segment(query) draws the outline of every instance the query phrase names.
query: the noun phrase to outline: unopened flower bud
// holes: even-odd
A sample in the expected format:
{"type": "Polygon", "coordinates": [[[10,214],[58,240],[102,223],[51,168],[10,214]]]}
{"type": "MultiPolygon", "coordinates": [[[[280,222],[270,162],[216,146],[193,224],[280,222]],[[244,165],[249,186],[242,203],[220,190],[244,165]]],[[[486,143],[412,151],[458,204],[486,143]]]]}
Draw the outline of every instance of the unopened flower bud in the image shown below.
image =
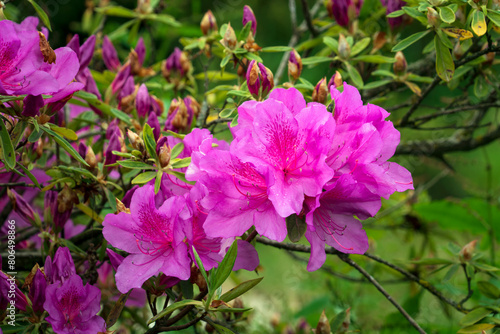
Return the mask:
{"type": "Polygon", "coordinates": [[[14,190],[7,188],[7,194],[10,199],[14,211],[18,214],[24,219],[30,222],[34,222],[36,214],[30,204],[20,195],[14,190]]]}
{"type": "Polygon", "coordinates": [[[331,78],[328,83],[327,88],[328,92],[332,86],[336,88],[337,88],[343,85],[342,77],[339,71],[336,71],[336,72],[331,78]]]}
{"type": "Polygon", "coordinates": [[[459,254],[459,258],[462,263],[467,262],[471,260],[475,250],[477,242],[477,240],[473,240],[473,241],[465,245],[461,250],[459,254]]]}
{"type": "Polygon", "coordinates": [[[44,105],[44,101],[41,95],[27,95],[23,100],[23,107],[22,116],[30,117],[34,117],[38,115],[39,115],[39,111],[44,105]]]}
{"type": "Polygon", "coordinates": [[[257,21],[252,9],[251,8],[250,6],[246,5],[245,5],[243,9],[243,16],[242,23],[244,27],[248,22],[251,22],[251,30],[254,37],[256,33],[257,24],[257,21]]]}
{"type": "Polygon", "coordinates": [[[407,62],[404,55],[401,51],[398,51],[395,56],[395,60],[396,60],[393,66],[394,73],[398,76],[404,75],[406,72],[407,66],[407,62]]]}
{"type": "Polygon", "coordinates": [[[165,143],[160,147],[158,156],[161,167],[164,168],[168,166],[170,162],[171,152],[171,148],[165,143]]]}
{"type": "Polygon", "coordinates": [[[95,168],[97,164],[97,160],[94,152],[91,146],[88,146],[85,157],[85,160],[89,166],[90,169],[94,169],[95,168]]]}
{"type": "Polygon", "coordinates": [[[44,310],[43,305],[45,301],[45,290],[47,285],[47,281],[45,275],[40,269],[37,263],[26,279],[24,286],[29,287],[29,298],[31,302],[34,313],[43,313],[44,310]]]}
{"type": "Polygon", "coordinates": [[[186,96],[184,99],[184,103],[185,103],[188,116],[187,123],[190,128],[191,125],[194,117],[198,117],[199,113],[200,113],[201,107],[199,103],[191,96],[186,96]]]}
{"type": "Polygon", "coordinates": [[[259,67],[262,80],[262,99],[265,98],[274,87],[274,78],[273,74],[270,69],[264,66],[263,64],[259,63],[258,65],[259,67]]]}
{"type": "Polygon", "coordinates": [[[326,77],[323,77],[317,84],[314,89],[312,94],[312,98],[313,102],[316,102],[324,104],[326,101],[327,96],[328,92],[327,88],[326,77]]]}
{"type": "Polygon", "coordinates": [[[130,64],[125,64],[125,65],[121,67],[116,76],[111,84],[112,89],[112,93],[115,94],[121,90],[124,86],[128,79],[130,75],[130,64]]]}
{"type": "Polygon", "coordinates": [[[151,1],[149,0],[138,0],[137,3],[137,9],[139,13],[143,14],[147,14],[151,12],[152,11],[151,6],[151,1]]]}
{"type": "Polygon", "coordinates": [[[147,120],[146,123],[149,124],[152,129],[155,140],[156,141],[160,138],[161,130],[161,129],[157,115],[153,112],[150,112],[147,120]]]}
{"type": "Polygon", "coordinates": [[[137,92],[135,103],[136,108],[138,116],[140,117],[144,117],[150,112],[151,106],[150,97],[148,91],[148,90],[145,84],[141,84],[137,92]]]}
{"type": "Polygon", "coordinates": [[[165,127],[164,130],[170,130],[176,132],[183,131],[187,129],[188,125],[188,121],[189,117],[187,108],[185,103],[183,99],[179,98],[180,99],[173,99],[169,109],[165,127]]]}
{"type": "Polygon", "coordinates": [[[437,11],[432,7],[427,7],[427,17],[429,26],[436,27],[438,27],[441,22],[440,21],[439,15],[437,11]]]}
{"type": "Polygon", "coordinates": [[[324,310],[321,315],[318,323],[316,329],[316,334],[330,334],[331,331],[329,322],[327,317],[326,316],[326,315],[324,310]]]}
{"type": "Polygon", "coordinates": [[[303,67],[301,58],[297,51],[294,48],[290,53],[288,64],[288,72],[289,76],[292,81],[296,81],[300,77],[302,70],[303,67]]]}
{"type": "Polygon", "coordinates": [[[222,40],[220,41],[222,45],[231,50],[235,50],[237,43],[237,38],[235,34],[234,29],[232,28],[230,23],[227,23],[227,28],[222,40]]]}
{"type": "Polygon", "coordinates": [[[340,34],[339,36],[338,47],[338,52],[340,57],[344,59],[346,59],[350,56],[351,50],[349,43],[348,44],[347,40],[343,34],[340,34]]]}
{"type": "Polygon", "coordinates": [[[127,136],[129,140],[131,146],[135,149],[142,152],[144,149],[144,143],[141,137],[129,129],[127,129],[127,136]]]}
{"type": "Polygon", "coordinates": [[[108,69],[112,71],[116,71],[118,70],[120,66],[120,62],[118,58],[117,52],[115,48],[108,37],[104,35],[102,46],[102,57],[105,65],[108,69]]]}
{"type": "Polygon", "coordinates": [[[179,48],[175,48],[173,53],[168,57],[164,64],[162,68],[162,73],[165,78],[168,82],[174,82],[178,81],[183,78],[184,78],[191,68],[191,64],[186,53],[181,51],[179,48]]]}
{"type": "Polygon", "coordinates": [[[208,10],[203,17],[200,26],[202,33],[206,36],[210,34],[218,29],[217,25],[216,20],[211,10],[208,10]]]}
{"type": "Polygon", "coordinates": [[[259,93],[260,83],[260,70],[258,64],[255,60],[252,60],[249,65],[248,67],[246,76],[247,84],[249,91],[254,97],[257,97],[259,93]]]}

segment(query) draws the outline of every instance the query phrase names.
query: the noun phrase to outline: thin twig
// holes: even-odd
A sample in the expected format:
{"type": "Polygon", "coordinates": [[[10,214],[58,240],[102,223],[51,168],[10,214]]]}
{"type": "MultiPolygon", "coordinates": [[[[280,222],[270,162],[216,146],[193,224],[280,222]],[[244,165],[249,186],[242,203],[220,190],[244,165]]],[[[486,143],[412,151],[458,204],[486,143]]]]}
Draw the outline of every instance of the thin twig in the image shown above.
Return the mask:
{"type": "Polygon", "coordinates": [[[385,296],[387,300],[393,304],[396,308],[407,320],[419,333],[424,334],[426,333],[410,315],[397,303],[373,277],[360,266],[356,262],[349,258],[349,255],[345,254],[339,254],[338,256],[341,260],[354,268],[364,276],[385,296]]]}
{"type": "Polygon", "coordinates": [[[313,37],[316,37],[318,34],[318,32],[314,26],[312,22],[311,13],[310,13],[308,5],[307,0],[301,0],[304,17],[307,25],[308,29],[313,37]]]}
{"type": "Polygon", "coordinates": [[[463,306],[463,305],[467,300],[471,298],[473,294],[473,290],[471,288],[471,278],[468,274],[467,272],[467,268],[465,263],[462,263],[462,267],[467,281],[467,292],[468,290],[466,297],[463,298],[458,304],[459,306],[463,306]]]}

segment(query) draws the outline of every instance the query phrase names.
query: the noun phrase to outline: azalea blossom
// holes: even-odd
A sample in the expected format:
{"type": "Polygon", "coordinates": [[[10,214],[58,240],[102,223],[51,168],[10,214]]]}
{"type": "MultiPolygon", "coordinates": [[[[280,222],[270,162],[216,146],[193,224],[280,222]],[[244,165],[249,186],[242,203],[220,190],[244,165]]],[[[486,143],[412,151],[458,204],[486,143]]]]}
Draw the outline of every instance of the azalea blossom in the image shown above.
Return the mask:
{"type": "Polygon", "coordinates": [[[129,253],[117,269],[116,277],[117,287],[120,292],[125,293],[132,288],[140,288],[145,281],[151,277],[157,275],[161,272],[168,276],[172,276],[184,280],[190,277],[190,262],[186,245],[183,241],[185,236],[179,225],[178,216],[185,204],[184,198],[179,196],[168,198],[158,209],[155,204],[154,186],[148,184],[136,190],[132,196],[130,207],[130,214],[123,212],[116,215],[108,214],[103,223],[103,236],[113,246],[129,253]]]}

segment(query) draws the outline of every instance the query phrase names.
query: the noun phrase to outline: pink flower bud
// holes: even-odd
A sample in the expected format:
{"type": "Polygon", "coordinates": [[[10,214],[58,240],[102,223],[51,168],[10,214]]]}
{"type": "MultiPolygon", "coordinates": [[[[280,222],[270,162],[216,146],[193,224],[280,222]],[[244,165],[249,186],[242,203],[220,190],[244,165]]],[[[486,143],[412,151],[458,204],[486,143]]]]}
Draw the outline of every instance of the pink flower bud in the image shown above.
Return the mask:
{"type": "Polygon", "coordinates": [[[113,71],[117,71],[121,65],[119,60],[118,57],[117,52],[110,40],[107,36],[104,36],[103,40],[102,51],[102,55],[105,65],[109,70],[113,71]]]}
{"type": "Polygon", "coordinates": [[[147,120],[147,124],[149,124],[153,131],[153,134],[156,141],[158,141],[159,138],[161,133],[161,130],[157,115],[153,112],[150,112],[147,120]]]}
{"type": "Polygon", "coordinates": [[[291,80],[296,81],[300,77],[302,70],[303,67],[301,58],[297,51],[294,48],[290,53],[288,64],[288,73],[291,80]]]}
{"type": "Polygon", "coordinates": [[[313,102],[316,102],[324,104],[326,102],[326,98],[328,93],[326,81],[326,77],[323,77],[317,84],[314,89],[312,94],[312,98],[313,102]]]}
{"type": "Polygon", "coordinates": [[[23,107],[22,116],[29,117],[39,116],[39,110],[44,106],[44,102],[42,96],[40,95],[32,96],[34,95],[28,95],[24,98],[23,103],[23,107]]]}
{"type": "Polygon", "coordinates": [[[255,60],[252,60],[249,65],[247,69],[246,79],[247,81],[247,85],[250,93],[255,97],[257,97],[259,93],[260,83],[260,70],[258,64],[255,60]]]}
{"type": "Polygon", "coordinates": [[[243,11],[243,17],[242,22],[244,27],[248,22],[251,22],[251,30],[253,35],[255,36],[256,32],[257,25],[257,21],[252,9],[251,8],[250,6],[246,5],[245,4],[243,11]]]}
{"type": "Polygon", "coordinates": [[[118,72],[116,76],[111,85],[112,87],[112,93],[115,94],[122,89],[130,75],[130,65],[124,65],[118,72]]]}
{"type": "Polygon", "coordinates": [[[337,71],[335,71],[337,72],[333,75],[328,83],[327,87],[328,91],[330,91],[330,87],[332,87],[332,86],[336,88],[341,87],[343,83],[341,74],[337,71]]]}
{"type": "Polygon", "coordinates": [[[401,51],[398,51],[395,56],[396,61],[393,65],[393,69],[395,74],[399,76],[404,75],[406,72],[407,66],[407,62],[404,55],[401,51]]]}
{"type": "Polygon", "coordinates": [[[227,24],[227,29],[224,35],[222,40],[220,41],[222,45],[231,50],[235,50],[237,43],[237,39],[233,28],[232,28],[230,23],[227,24]]]}
{"type": "Polygon", "coordinates": [[[146,50],[143,38],[141,37],[140,37],[135,48],[135,51],[138,57],[138,62],[139,60],[140,65],[143,65],[145,57],[146,51],[146,50]]]}
{"type": "Polygon", "coordinates": [[[203,17],[200,26],[202,33],[206,36],[215,31],[217,31],[218,27],[217,26],[216,20],[211,10],[208,10],[203,17]]]}
{"type": "Polygon", "coordinates": [[[138,90],[136,97],[135,104],[139,117],[144,117],[150,112],[151,108],[150,96],[149,95],[148,90],[145,84],[141,84],[141,85],[138,90]]]}
{"type": "Polygon", "coordinates": [[[7,194],[11,201],[12,206],[14,211],[20,215],[21,217],[29,222],[34,222],[36,214],[30,204],[20,195],[14,190],[7,188],[7,194]]]}

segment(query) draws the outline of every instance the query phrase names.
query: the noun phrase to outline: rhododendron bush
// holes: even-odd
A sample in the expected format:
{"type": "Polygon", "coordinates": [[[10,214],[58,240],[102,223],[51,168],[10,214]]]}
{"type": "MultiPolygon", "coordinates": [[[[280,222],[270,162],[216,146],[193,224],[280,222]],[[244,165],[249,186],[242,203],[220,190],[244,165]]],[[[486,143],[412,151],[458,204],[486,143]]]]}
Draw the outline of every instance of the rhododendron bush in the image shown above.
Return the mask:
{"type": "Polygon", "coordinates": [[[261,3],[183,1],[141,1],[120,4],[102,0],[64,2],[0,1],[0,207],[1,218],[0,333],[158,333],[172,331],[191,333],[339,333],[356,332],[481,333],[500,328],[500,284],[497,251],[500,238],[498,196],[498,99],[499,5],[493,1],[433,0],[417,1],[283,0],[261,3]],[[73,13],[81,5],[69,28],[60,22],[65,13],[73,13]]]}

